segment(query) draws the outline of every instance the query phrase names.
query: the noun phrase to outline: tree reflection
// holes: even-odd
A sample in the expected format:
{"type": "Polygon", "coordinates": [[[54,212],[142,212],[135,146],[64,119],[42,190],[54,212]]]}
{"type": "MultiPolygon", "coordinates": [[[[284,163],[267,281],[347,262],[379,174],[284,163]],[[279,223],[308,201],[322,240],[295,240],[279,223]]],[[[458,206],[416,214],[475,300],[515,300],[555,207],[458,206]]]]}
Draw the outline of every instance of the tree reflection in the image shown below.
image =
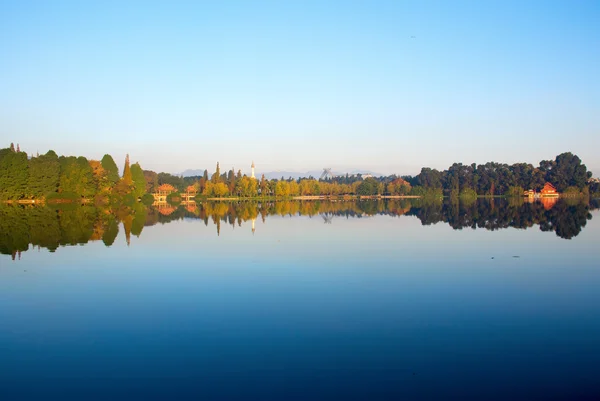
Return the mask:
{"type": "Polygon", "coordinates": [[[207,202],[177,206],[163,205],[146,208],[142,203],[116,209],[100,209],[95,207],[68,205],[61,207],[19,206],[0,205],[0,253],[12,255],[13,260],[32,247],[45,248],[53,252],[61,246],[77,245],[100,240],[108,247],[114,244],[119,232],[119,225],[124,229],[126,244],[130,244],[132,235],[139,237],[145,227],[185,219],[196,219],[214,225],[218,235],[223,226],[239,227],[250,221],[254,233],[256,219],[264,221],[270,216],[322,216],[324,222],[335,224],[335,218],[361,218],[379,215],[396,216],[413,216],[419,219],[424,226],[443,222],[458,230],[465,228],[493,230],[512,228],[526,229],[538,225],[542,231],[554,231],[560,238],[571,239],[578,235],[592,217],[590,210],[600,208],[598,200],[583,202],[578,199],[561,199],[551,205],[540,202],[527,203],[520,199],[493,199],[463,200],[456,199],[425,201],[419,199],[365,200],[252,202],[248,201],[230,202],[207,202]]]}

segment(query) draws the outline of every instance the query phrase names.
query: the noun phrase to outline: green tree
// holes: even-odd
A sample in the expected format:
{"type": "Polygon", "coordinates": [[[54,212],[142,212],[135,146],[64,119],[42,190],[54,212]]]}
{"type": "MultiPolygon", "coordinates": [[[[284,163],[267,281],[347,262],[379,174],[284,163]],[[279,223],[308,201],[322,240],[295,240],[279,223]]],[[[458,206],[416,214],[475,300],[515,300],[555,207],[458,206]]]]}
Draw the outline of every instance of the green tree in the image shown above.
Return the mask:
{"type": "Polygon", "coordinates": [[[36,199],[45,198],[48,194],[56,192],[59,184],[60,166],[56,153],[52,151],[48,151],[47,154],[36,157],[32,157],[29,161],[28,194],[36,199]]]}
{"type": "Polygon", "coordinates": [[[358,185],[357,190],[357,195],[368,196],[377,195],[379,190],[379,184],[377,180],[373,178],[369,177],[364,180],[358,185]]]}
{"type": "Polygon", "coordinates": [[[131,166],[131,172],[133,184],[133,195],[139,198],[143,196],[146,192],[146,180],[142,169],[139,164],[140,163],[136,163],[131,166]]]}
{"type": "Polygon", "coordinates": [[[61,156],[59,159],[60,168],[61,167],[59,179],[59,192],[61,193],[74,194],[86,198],[94,196],[96,189],[94,183],[93,172],[88,160],[84,157],[79,157],[77,158],[73,156],[67,157],[61,156]]]}
{"type": "Polygon", "coordinates": [[[581,161],[579,157],[569,152],[560,154],[556,157],[554,165],[547,173],[547,180],[553,184],[559,192],[565,191],[567,187],[572,186],[582,189],[586,185],[589,178],[591,178],[591,173],[588,174],[587,167],[581,161]]]}
{"type": "Polygon", "coordinates": [[[112,187],[119,181],[119,173],[118,168],[114,160],[111,155],[105,154],[101,160],[102,168],[106,171],[107,177],[112,187]]]}
{"type": "Polygon", "coordinates": [[[29,169],[27,155],[23,152],[17,152],[10,149],[0,149],[0,198],[7,199],[20,199],[24,197],[27,191],[27,187],[29,174],[29,169]]]}

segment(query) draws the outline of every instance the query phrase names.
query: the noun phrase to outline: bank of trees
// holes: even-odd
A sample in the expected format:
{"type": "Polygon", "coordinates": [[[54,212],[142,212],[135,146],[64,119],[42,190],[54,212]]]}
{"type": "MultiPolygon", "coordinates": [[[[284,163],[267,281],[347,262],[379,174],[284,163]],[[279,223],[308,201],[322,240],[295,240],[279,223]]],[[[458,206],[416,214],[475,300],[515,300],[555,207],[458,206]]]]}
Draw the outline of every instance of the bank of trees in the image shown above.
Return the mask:
{"type": "Polygon", "coordinates": [[[527,163],[504,164],[492,162],[480,165],[455,163],[444,171],[424,167],[417,176],[401,176],[363,177],[359,174],[338,176],[322,180],[311,177],[298,179],[286,178],[268,180],[263,176],[257,179],[242,174],[240,170],[222,171],[218,163],[212,175],[206,169],[201,176],[185,177],[145,170],[137,163],[131,165],[127,156],[121,177],[114,159],[108,153],[100,161],[89,160],[84,157],[59,156],[54,152],[29,157],[16,146],[0,150],[0,200],[36,199],[118,199],[131,202],[155,191],[162,184],[170,184],[181,193],[186,193],[191,185],[200,197],[251,197],[338,196],[415,195],[423,197],[467,197],[504,195],[509,196],[521,196],[525,189],[540,190],[547,181],[553,184],[559,192],[570,194],[586,194],[600,191],[600,183],[590,180],[592,174],[575,154],[569,153],[560,154],[553,160],[542,160],[537,167],[527,163]]]}
{"type": "Polygon", "coordinates": [[[0,149],[0,200],[30,200],[69,201],[92,200],[97,203],[120,202],[132,203],[146,193],[146,182],[143,171],[138,163],[130,165],[128,155],[125,161],[123,177],[119,177],[119,172],[116,164],[111,156],[107,154],[100,160],[89,160],[82,156],[58,156],[52,149],[45,154],[28,157],[26,153],[11,145],[10,148],[0,149]]]}
{"type": "Polygon", "coordinates": [[[592,174],[582,162],[579,157],[569,152],[559,155],[553,160],[542,160],[538,167],[525,163],[518,163],[510,165],[492,162],[478,165],[474,164],[466,165],[455,163],[446,170],[440,171],[428,168],[423,168],[420,174],[411,179],[414,185],[442,190],[447,196],[457,195],[466,189],[474,191],[479,195],[500,195],[521,194],[527,189],[541,190],[546,182],[553,184],[559,192],[565,192],[569,189],[583,193],[589,191],[588,182],[592,174]]]}

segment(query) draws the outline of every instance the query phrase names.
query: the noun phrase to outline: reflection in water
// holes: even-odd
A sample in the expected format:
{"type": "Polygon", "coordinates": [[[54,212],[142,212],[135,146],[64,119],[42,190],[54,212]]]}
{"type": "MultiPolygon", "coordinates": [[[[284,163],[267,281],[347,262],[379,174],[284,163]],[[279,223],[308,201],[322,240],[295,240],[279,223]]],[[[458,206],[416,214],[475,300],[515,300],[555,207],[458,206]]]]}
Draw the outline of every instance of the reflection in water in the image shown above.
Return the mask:
{"type": "Polygon", "coordinates": [[[565,199],[553,200],[552,204],[541,202],[526,203],[521,199],[476,199],[468,202],[454,200],[427,202],[420,200],[305,201],[255,202],[220,202],[190,203],[176,207],[166,204],[147,208],[139,203],[132,208],[100,209],[90,206],[41,207],[37,206],[0,206],[0,253],[11,255],[14,260],[31,247],[46,248],[53,252],[60,246],[84,244],[90,241],[102,240],[107,247],[114,243],[121,225],[128,245],[131,235],[140,236],[144,227],[189,218],[202,220],[207,226],[212,223],[220,234],[221,225],[241,226],[245,222],[251,222],[254,233],[256,219],[266,220],[267,216],[321,216],[326,224],[334,223],[336,217],[359,218],[377,215],[400,216],[416,216],[424,226],[444,221],[455,229],[468,228],[494,230],[511,227],[516,228],[527,228],[538,225],[542,231],[554,231],[560,238],[571,239],[578,235],[592,217],[589,211],[599,207],[598,200],[587,202],[565,199]]]}

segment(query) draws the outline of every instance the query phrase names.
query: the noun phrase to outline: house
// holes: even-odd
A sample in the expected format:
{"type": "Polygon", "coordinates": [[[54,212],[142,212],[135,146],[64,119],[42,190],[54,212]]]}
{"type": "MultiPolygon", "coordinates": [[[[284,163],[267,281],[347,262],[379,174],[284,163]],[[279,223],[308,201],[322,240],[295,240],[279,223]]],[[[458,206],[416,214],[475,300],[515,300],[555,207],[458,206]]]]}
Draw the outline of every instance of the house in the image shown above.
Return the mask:
{"type": "Polygon", "coordinates": [[[541,197],[558,197],[559,195],[558,191],[556,189],[551,183],[547,182],[546,182],[542,190],[541,191],[541,197]]]}

